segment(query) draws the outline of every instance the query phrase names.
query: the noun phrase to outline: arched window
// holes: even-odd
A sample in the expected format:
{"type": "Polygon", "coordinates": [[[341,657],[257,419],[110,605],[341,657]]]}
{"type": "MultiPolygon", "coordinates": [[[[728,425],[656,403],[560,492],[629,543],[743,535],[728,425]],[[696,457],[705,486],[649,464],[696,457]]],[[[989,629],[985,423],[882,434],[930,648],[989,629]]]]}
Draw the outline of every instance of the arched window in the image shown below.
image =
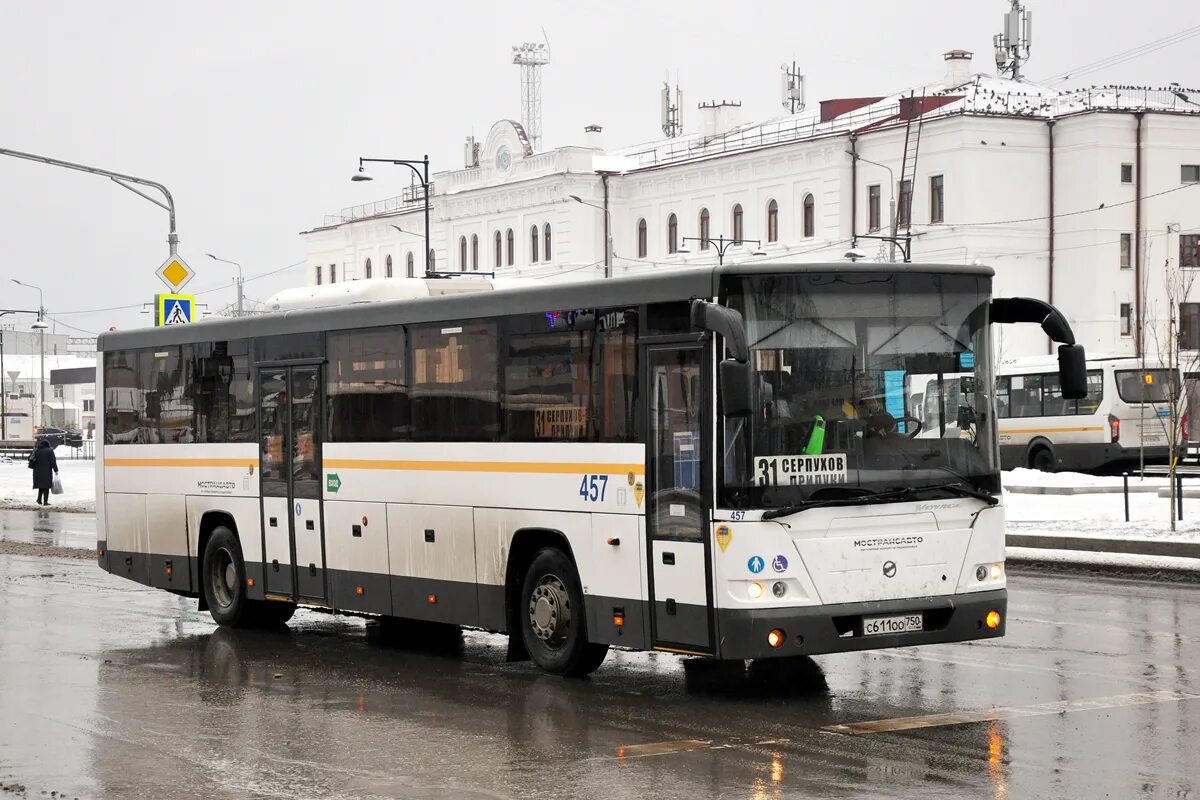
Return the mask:
{"type": "Polygon", "coordinates": [[[675,254],[678,249],[678,224],[676,215],[672,213],[668,216],[667,223],[667,254],[675,254]]]}
{"type": "Polygon", "coordinates": [[[430,248],[428,252],[428,265],[427,267],[430,272],[436,271],[435,260],[435,252],[433,248],[430,248]]]}
{"type": "Polygon", "coordinates": [[[743,230],[744,219],[743,210],[741,204],[735,204],[732,211],[732,236],[734,243],[738,244],[742,243],[744,236],[744,228],[743,230]]]}
{"type": "Polygon", "coordinates": [[[778,232],[778,202],[771,198],[767,206],[767,227],[766,236],[767,242],[777,242],[779,237],[778,232]]]}
{"type": "Polygon", "coordinates": [[[460,236],[459,245],[459,265],[460,271],[466,271],[467,265],[467,241],[465,236],[460,236]]]}
{"type": "Polygon", "coordinates": [[[545,223],[543,227],[543,257],[545,261],[551,261],[552,245],[552,233],[550,223],[545,223]]]}
{"type": "Polygon", "coordinates": [[[638,220],[637,229],[637,254],[639,258],[646,258],[648,249],[648,233],[646,220],[644,218],[638,220]]]}
{"type": "Polygon", "coordinates": [[[369,257],[365,259],[364,272],[364,277],[369,280],[372,276],[372,262],[369,257]]]}
{"type": "Polygon", "coordinates": [[[393,261],[392,257],[389,253],[385,259],[385,278],[393,278],[393,261]]]}
{"type": "Polygon", "coordinates": [[[494,234],[494,269],[499,269],[502,265],[502,233],[497,229],[494,234]]]}
{"type": "Polygon", "coordinates": [[[406,260],[406,273],[408,278],[414,278],[414,256],[411,251],[407,253],[406,260]]]}
{"type": "Polygon", "coordinates": [[[539,233],[537,225],[533,225],[530,230],[530,263],[535,263],[538,261],[539,239],[539,233]]]}
{"type": "Polygon", "coordinates": [[[479,240],[477,234],[473,234],[471,238],[471,269],[474,271],[478,271],[479,267],[479,240]]]}
{"type": "Polygon", "coordinates": [[[515,259],[515,239],[513,230],[509,227],[506,231],[506,264],[513,267],[515,259]]]}
{"type": "Polygon", "coordinates": [[[812,238],[815,234],[815,206],[812,194],[806,194],[802,203],[802,234],[804,238],[812,238]]]}
{"type": "Polygon", "coordinates": [[[705,250],[709,249],[710,230],[710,214],[707,208],[703,208],[700,213],[699,218],[699,227],[700,249],[705,250]]]}

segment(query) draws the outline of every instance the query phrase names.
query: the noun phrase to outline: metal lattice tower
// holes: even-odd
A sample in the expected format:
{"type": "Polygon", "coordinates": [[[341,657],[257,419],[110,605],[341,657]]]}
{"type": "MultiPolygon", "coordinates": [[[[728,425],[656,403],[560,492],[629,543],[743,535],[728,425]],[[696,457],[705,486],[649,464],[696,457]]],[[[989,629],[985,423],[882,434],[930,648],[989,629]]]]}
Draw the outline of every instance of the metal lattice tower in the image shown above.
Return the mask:
{"type": "Polygon", "coordinates": [[[512,63],[521,67],[521,121],[532,148],[536,151],[540,149],[542,120],[542,86],[541,67],[550,62],[550,53],[548,45],[543,43],[524,43],[519,46],[513,46],[513,56],[512,63]]]}

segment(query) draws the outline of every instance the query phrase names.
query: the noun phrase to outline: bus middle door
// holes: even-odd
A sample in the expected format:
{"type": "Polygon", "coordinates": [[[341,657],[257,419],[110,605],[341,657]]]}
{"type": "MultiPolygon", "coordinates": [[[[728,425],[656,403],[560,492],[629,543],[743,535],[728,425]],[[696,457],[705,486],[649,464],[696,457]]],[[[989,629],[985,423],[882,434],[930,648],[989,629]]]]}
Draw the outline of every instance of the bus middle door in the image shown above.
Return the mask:
{"type": "Polygon", "coordinates": [[[263,516],[265,592],[268,596],[322,602],[326,599],[321,480],[320,402],[321,394],[320,367],[316,365],[259,367],[261,479],[263,516]]]}
{"type": "Polygon", "coordinates": [[[655,649],[703,655],[713,654],[711,557],[707,540],[708,521],[704,499],[703,426],[705,415],[703,368],[704,346],[684,345],[648,346],[644,352],[646,396],[648,400],[647,473],[647,519],[652,645],[655,649]]]}

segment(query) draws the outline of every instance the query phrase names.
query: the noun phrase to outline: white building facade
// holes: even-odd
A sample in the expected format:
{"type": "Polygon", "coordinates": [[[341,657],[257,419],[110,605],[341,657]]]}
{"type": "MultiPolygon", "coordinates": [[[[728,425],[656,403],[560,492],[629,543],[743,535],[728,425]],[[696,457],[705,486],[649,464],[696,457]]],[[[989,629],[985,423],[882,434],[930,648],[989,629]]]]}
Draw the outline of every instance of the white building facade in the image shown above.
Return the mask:
{"type": "MultiPolygon", "coordinates": [[[[702,104],[698,133],[617,150],[605,150],[593,125],[580,145],[534,153],[518,123],[499,121],[465,167],[433,175],[431,249],[436,271],[484,271],[548,279],[596,278],[636,271],[717,263],[719,237],[746,242],[725,250],[725,261],[838,261],[854,245],[870,259],[890,260],[892,244],[875,237],[889,234],[891,200],[896,202],[902,246],[913,262],[982,262],[996,268],[996,294],[1045,298],[1063,309],[1088,352],[1131,355],[1156,349],[1155,325],[1175,314],[1186,350],[1200,349],[1200,295],[1167,299],[1167,274],[1200,266],[1200,91],[1112,88],[1064,91],[969,72],[969,53],[950,51],[944,87],[884,96],[823,100],[818,110],[755,124],[739,124],[740,105],[729,103],[702,104]]],[[[423,274],[423,196],[418,185],[408,196],[345,210],[305,233],[310,284],[423,274]]],[[[1000,344],[1000,358],[1047,353],[1048,341],[1035,330],[1013,329],[1000,344]]]]}

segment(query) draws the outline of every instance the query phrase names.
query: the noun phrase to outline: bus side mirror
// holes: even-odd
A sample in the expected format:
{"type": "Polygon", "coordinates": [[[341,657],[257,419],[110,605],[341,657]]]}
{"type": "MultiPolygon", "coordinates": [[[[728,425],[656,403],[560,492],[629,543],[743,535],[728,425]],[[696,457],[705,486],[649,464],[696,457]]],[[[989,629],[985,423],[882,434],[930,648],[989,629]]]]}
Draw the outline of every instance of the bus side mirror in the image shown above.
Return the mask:
{"type": "Polygon", "coordinates": [[[719,391],[721,411],[725,417],[742,417],[750,415],[753,409],[752,404],[751,381],[752,375],[749,364],[730,359],[724,359],[718,365],[719,391]]]}
{"type": "Polygon", "coordinates": [[[1058,349],[1061,394],[1064,399],[1074,400],[1086,398],[1088,393],[1086,365],[1086,358],[1084,349],[1081,345],[1074,344],[1070,345],[1061,345],[1058,349]]]}

